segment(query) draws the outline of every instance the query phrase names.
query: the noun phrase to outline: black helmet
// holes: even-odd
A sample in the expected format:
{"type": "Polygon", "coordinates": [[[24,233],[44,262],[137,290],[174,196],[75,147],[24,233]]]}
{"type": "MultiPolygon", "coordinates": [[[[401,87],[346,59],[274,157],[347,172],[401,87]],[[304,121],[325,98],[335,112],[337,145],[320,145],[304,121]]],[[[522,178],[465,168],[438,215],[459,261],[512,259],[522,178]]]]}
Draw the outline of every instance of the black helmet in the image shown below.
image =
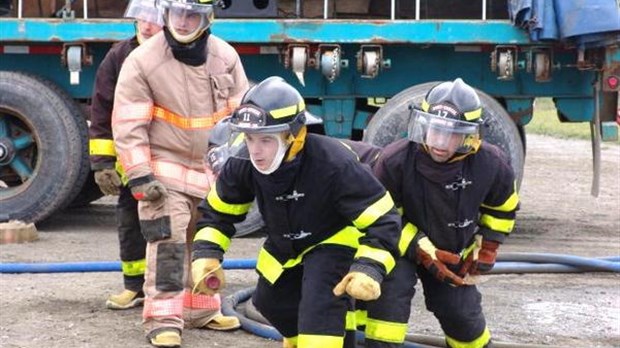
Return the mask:
{"type": "Polygon", "coordinates": [[[411,141],[433,148],[463,154],[476,152],[480,144],[480,133],[479,129],[482,111],[480,100],[475,90],[458,77],[456,80],[441,83],[430,89],[422,102],[421,110],[413,109],[408,131],[408,136],[411,141]]]}
{"type": "Polygon", "coordinates": [[[444,82],[437,85],[430,89],[422,102],[422,110],[426,112],[444,117],[471,122],[479,122],[482,114],[481,102],[478,95],[475,90],[464,82],[460,77],[452,81],[444,82]]]}
{"type": "Polygon", "coordinates": [[[288,131],[295,136],[303,125],[322,123],[321,119],[306,111],[304,100],[299,92],[282,78],[277,76],[273,76],[264,80],[247,91],[241,101],[241,105],[232,113],[231,126],[234,130],[247,133],[275,133],[288,131]]]}
{"type": "Polygon", "coordinates": [[[209,138],[208,143],[209,147],[222,145],[226,144],[229,140],[231,133],[230,127],[230,123],[231,117],[227,116],[216,123],[209,133],[209,138]]]}

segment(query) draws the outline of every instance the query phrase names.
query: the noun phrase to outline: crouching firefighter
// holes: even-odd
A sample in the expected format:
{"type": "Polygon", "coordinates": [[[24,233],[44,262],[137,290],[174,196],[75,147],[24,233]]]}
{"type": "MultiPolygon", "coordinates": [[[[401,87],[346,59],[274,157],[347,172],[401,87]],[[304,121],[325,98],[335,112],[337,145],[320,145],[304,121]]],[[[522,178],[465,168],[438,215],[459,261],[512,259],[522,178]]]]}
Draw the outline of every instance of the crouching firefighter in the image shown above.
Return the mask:
{"type": "Polygon", "coordinates": [[[134,197],[139,200],[138,208],[141,230],[147,242],[143,325],[148,341],[155,347],[177,347],[181,345],[181,334],[184,326],[217,330],[227,330],[239,327],[238,319],[221,315],[219,295],[212,296],[194,292],[190,269],[189,247],[193,234],[191,221],[197,205],[209,193],[211,173],[206,171],[201,159],[207,148],[209,133],[214,124],[232,111],[248,88],[248,82],[238,55],[232,46],[210,33],[209,27],[213,20],[213,5],[211,0],[159,0],[158,4],[164,11],[164,27],[162,31],[135,49],[127,58],[122,66],[116,89],[112,124],[116,151],[129,180],[128,184],[134,197]]]}
{"type": "MultiPolygon", "coordinates": [[[[261,314],[284,336],[283,346],[289,348],[323,347],[328,348],[353,347],[355,326],[351,298],[370,300],[379,298],[381,282],[394,266],[400,232],[400,218],[390,196],[368,168],[360,163],[354,154],[336,139],[314,134],[307,134],[307,125],[321,121],[306,111],[304,101],[298,91],[278,77],[270,77],[249,90],[231,117],[232,142],[239,140],[235,132],[243,132],[244,146],[225,162],[214,187],[198,209],[202,214],[194,240],[192,271],[194,279],[206,279],[215,276],[224,284],[221,262],[235,232],[233,224],[242,221],[255,198],[266,225],[267,238],[257,257],[257,271],[260,276],[252,301],[261,314]]],[[[207,292],[209,287],[202,281],[197,284],[207,292]]]]}
{"type": "Polygon", "coordinates": [[[403,213],[400,252],[403,257],[398,260],[394,270],[382,283],[382,297],[367,304],[367,316],[365,324],[366,346],[372,348],[401,347],[405,337],[414,287],[418,278],[422,282],[426,307],[439,320],[448,348],[470,348],[491,347],[491,335],[482,312],[481,295],[474,284],[475,276],[488,271],[494,266],[498,247],[513,229],[518,199],[513,171],[505,155],[499,148],[480,140],[480,128],[483,112],[479,98],[475,90],[460,79],[442,83],[430,89],[420,108],[411,108],[408,136],[385,147],[374,168],[375,174],[393,196],[395,203],[403,213]]]}

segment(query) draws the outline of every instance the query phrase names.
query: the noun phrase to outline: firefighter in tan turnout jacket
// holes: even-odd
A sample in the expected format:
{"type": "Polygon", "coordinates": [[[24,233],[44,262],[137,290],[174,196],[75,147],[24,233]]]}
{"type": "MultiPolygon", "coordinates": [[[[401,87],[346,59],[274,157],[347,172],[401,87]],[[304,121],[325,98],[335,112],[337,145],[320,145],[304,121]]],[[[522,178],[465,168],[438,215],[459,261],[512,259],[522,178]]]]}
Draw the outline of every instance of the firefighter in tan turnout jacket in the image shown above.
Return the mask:
{"type": "Polygon", "coordinates": [[[157,5],[164,9],[165,30],[133,51],[123,64],[116,89],[113,117],[113,132],[116,151],[129,180],[128,184],[134,197],[139,200],[139,214],[142,233],[147,241],[143,321],[147,338],[155,347],[177,347],[181,345],[181,333],[184,326],[225,330],[240,327],[237,318],[221,316],[219,297],[193,291],[187,242],[193,238],[193,229],[189,227],[197,205],[210,189],[211,173],[206,173],[202,158],[207,148],[209,131],[219,119],[231,113],[249,86],[237,52],[224,41],[210,34],[209,27],[213,19],[213,6],[211,0],[160,0],[157,5]]]}

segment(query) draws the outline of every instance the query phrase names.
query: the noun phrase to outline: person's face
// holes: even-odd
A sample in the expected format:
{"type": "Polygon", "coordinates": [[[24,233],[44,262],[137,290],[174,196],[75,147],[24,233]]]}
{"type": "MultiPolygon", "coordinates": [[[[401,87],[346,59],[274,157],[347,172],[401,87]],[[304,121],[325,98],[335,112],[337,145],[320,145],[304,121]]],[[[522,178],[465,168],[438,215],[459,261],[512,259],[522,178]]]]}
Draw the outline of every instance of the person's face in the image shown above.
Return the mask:
{"type": "Polygon", "coordinates": [[[175,31],[181,35],[188,35],[192,33],[198,29],[201,23],[203,16],[201,13],[197,12],[178,9],[171,9],[169,13],[169,22],[173,27],[175,31]]]}
{"type": "Polygon", "coordinates": [[[462,145],[464,135],[448,132],[444,132],[438,129],[431,128],[427,132],[426,142],[430,156],[436,162],[442,163],[447,161],[455,154],[457,149],[462,145]]]}
{"type": "Polygon", "coordinates": [[[275,160],[280,144],[278,137],[282,137],[281,132],[276,134],[245,134],[245,140],[250,156],[258,170],[267,170],[275,160]]]}
{"type": "Polygon", "coordinates": [[[162,30],[162,27],[154,23],[138,19],[137,24],[138,32],[142,39],[146,40],[148,39],[157,33],[162,30]]]}

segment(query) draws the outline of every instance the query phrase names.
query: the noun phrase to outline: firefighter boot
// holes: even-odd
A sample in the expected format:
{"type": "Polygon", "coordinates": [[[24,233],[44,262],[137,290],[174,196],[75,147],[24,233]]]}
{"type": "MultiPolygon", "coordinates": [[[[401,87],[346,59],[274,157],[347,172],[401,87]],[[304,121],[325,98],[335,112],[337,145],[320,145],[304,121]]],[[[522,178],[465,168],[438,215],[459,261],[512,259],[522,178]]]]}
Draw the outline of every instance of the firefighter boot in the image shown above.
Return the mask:
{"type": "Polygon", "coordinates": [[[112,295],[107,299],[106,303],[106,307],[109,309],[120,310],[133,308],[142,305],[144,301],[144,295],[142,291],[136,292],[129,290],[125,289],[119,294],[112,295]]]}
{"type": "Polygon", "coordinates": [[[150,338],[150,344],[156,347],[168,348],[172,348],[181,347],[181,338],[180,334],[177,330],[173,329],[165,329],[158,332],[157,334],[150,338]]]}
{"type": "Polygon", "coordinates": [[[219,331],[228,331],[237,329],[241,326],[240,322],[238,318],[233,316],[225,316],[222,314],[217,314],[212,320],[207,323],[205,327],[208,329],[219,331]]]}

